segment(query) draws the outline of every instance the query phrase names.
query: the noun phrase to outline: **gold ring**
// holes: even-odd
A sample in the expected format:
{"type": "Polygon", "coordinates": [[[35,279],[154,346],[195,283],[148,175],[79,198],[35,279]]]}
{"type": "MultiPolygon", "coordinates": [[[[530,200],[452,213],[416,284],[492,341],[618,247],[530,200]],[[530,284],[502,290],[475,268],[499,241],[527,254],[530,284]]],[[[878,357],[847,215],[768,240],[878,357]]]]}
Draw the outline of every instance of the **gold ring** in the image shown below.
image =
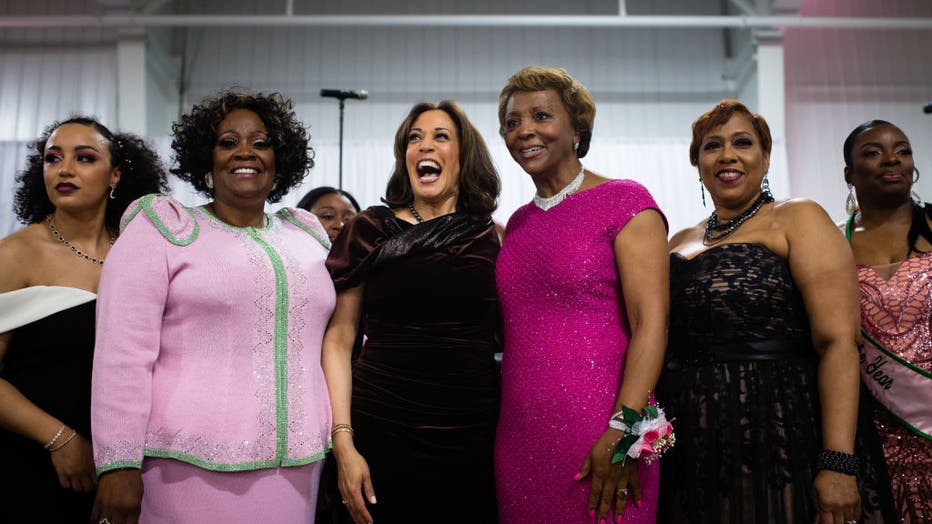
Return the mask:
{"type": "Polygon", "coordinates": [[[625,495],[628,493],[628,489],[626,488],[621,488],[617,489],[617,492],[622,494],[625,495]]]}
{"type": "Polygon", "coordinates": [[[342,502],[342,504],[345,504],[343,505],[347,504],[347,500],[343,499],[342,502]]]}

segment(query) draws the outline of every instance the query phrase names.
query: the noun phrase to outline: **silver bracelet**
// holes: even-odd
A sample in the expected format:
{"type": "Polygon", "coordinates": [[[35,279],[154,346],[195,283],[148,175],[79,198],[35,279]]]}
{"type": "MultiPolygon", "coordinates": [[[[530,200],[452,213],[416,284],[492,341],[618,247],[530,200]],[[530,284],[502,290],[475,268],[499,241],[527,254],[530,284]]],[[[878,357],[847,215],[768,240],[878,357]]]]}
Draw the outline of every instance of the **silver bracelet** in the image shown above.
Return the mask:
{"type": "Polygon", "coordinates": [[[66,424],[65,426],[64,423],[58,431],[49,442],[44,445],[44,449],[48,450],[52,447],[61,436],[66,428],[66,424]]]}
{"type": "Polygon", "coordinates": [[[618,413],[613,414],[608,423],[609,428],[612,428],[620,431],[627,432],[631,429],[623,422],[624,415],[623,411],[616,412],[618,413]]]}
{"type": "Polygon", "coordinates": [[[48,450],[51,454],[61,449],[67,445],[76,435],[77,434],[76,430],[73,429],[71,435],[68,436],[61,444],[54,448],[48,450]]]}

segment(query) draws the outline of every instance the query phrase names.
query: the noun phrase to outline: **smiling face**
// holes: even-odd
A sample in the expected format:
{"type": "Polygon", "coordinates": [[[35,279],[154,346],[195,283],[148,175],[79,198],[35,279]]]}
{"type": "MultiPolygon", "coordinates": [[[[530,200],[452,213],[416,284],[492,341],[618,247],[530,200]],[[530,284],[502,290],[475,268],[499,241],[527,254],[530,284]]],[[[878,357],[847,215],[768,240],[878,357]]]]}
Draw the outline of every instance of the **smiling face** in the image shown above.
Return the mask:
{"type": "Polygon", "coordinates": [[[120,171],[112,166],[108,140],[92,127],[77,123],[63,124],[53,131],[46,143],[43,160],[44,164],[43,174],[46,190],[53,205],[58,208],[80,211],[106,206],[107,196],[111,185],[119,182],[120,171]]]}
{"type": "Polygon", "coordinates": [[[212,172],[214,181],[214,199],[232,207],[239,207],[240,203],[253,202],[266,199],[273,187],[275,179],[275,153],[265,125],[254,111],[243,109],[235,109],[226,115],[217,127],[217,140],[213,152],[212,172]]]}
{"type": "Polygon", "coordinates": [[[529,92],[519,91],[514,93],[507,103],[504,118],[505,142],[511,155],[524,171],[533,176],[554,176],[562,171],[573,172],[578,171],[578,159],[573,145],[579,140],[579,133],[574,129],[571,117],[564,105],[559,94],[553,89],[529,92]]]}
{"type": "Polygon", "coordinates": [[[319,220],[327,232],[331,240],[334,241],[345,223],[356,215],[356,210],[350,201],[344,196],[338,193],[334,192],[323,195],[316,200],[310,210],[319,220]]]}
{"type": "Polygon", "coordinates": [[[725,124],[711,129],[702,139],[699,146],[698,166],[700,177],[716,205],[728,208],[744,208],[760,195],[762,181],[769,168],[769,155],[764,152],[760,139],[748,115],[736,112],[725,124]]]}
{"type": "Polygon", "coordinates": [[[868,202],[879,198],[896,202],[908,200],[913,183],[914,163],[910,142],[903,132],[893,125],[881,124],[868,129],[858,135],[854,142],[851,153],[852,165],[844,169],[846,181],[854,185],[859,199],[868,202]]]}
{"type": "Polygon", "coordinates": [[[448,114],[442,110],[428,110],[419,115],[408,134],[405,162],[409,179],[415,199],[430,202],[440,202],[452,198],[455,202],[459,193],[460,165],[458,129],[448,114]]]}

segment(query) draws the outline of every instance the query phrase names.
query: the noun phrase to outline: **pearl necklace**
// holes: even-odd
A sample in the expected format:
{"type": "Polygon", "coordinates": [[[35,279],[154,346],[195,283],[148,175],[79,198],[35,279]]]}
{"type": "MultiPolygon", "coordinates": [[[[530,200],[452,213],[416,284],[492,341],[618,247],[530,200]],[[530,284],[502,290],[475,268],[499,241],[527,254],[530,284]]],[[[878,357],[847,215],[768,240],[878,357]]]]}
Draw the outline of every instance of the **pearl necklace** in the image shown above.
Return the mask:
{"type": "Polygon", "coordinates": [[[744,211],[739,215],[731,220],[723,223],[718,222],[717,212],[713,211],[708,220],[706,226],[703,241],[703,245],[710,245],[726,238],[732,234],[746,221],[755,215],[765,203],[773,202],[774,198],[769,191],[763,191],[755,201],[744,211]]]}
{"type": "MultiPolygon", "coordinates": [[[[52,215],[47,215],[47,221],[49,228],[56,240],[62,243],[66,246],[70,248],[72,252],[86,260],[99,265],[103,265],[104,261],[104,258],[95,258],[91,257],[80,250],[69,241],[62,236],[55,226],[52,220],[52,215]]],[[[109,241],[110,246],[112,246],[115,240],[113,236],[110,236],[109,241]]]]}
{"type": "Polygon", "coordinates": [[[568,195],[577,191],[582,184],[585,172],[585,168],[581,165],[580,173],[566,186],[553,196],[549,197],[542,197],[538,192],[534,196],[533,201],[536,206],[545,211],[546,211],[562,202],[568,195]]]}

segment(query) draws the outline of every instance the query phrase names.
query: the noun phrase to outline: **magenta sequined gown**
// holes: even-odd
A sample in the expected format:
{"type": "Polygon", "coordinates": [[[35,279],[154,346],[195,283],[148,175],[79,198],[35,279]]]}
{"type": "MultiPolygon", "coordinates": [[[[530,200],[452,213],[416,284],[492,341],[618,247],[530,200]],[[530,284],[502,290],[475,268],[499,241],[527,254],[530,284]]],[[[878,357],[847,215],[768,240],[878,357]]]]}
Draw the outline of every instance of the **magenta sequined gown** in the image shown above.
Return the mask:
{"type": "MultiPolygon", "coordinates": [[[[496,281],[504,319],[505,345],[502,369],[502,399],[495,451],[495,472],[501,524],[532,523],[592,523],[587,507],[589,482],[573,480],[588,451],[607,426],[620,385],[620,379],[630,333],[613,251],[613,240],[629,220],[641,210],[658,208],[650,194],[638,183],[628,180],[613,180],[565,198],[563,202],[545,212],[531,203],[519,208],[509,220],[505,240],[496,264],[496,281]]],[[[624,514],[624,523],[655,522],[660,465],[656,462],[639,470],[643,497],[640,510],[629,503],[624,514]]]]}
{"type": "MultiPolygon", "coordinates": [[[[927,253],[909,258],[896,266],[858,266],[861,297],[862,327],[876,340],[895,354],[927,372],[932,372],[932,335],[929,330],[932,319],[932,254],[927,253]]],[[[882,408],[875,409],[874,420],[883,445],[883,450],[891,480],[894,503],[901,522],[932,522],[932,442],[914,434],[898,422],[882,408]]]]}

